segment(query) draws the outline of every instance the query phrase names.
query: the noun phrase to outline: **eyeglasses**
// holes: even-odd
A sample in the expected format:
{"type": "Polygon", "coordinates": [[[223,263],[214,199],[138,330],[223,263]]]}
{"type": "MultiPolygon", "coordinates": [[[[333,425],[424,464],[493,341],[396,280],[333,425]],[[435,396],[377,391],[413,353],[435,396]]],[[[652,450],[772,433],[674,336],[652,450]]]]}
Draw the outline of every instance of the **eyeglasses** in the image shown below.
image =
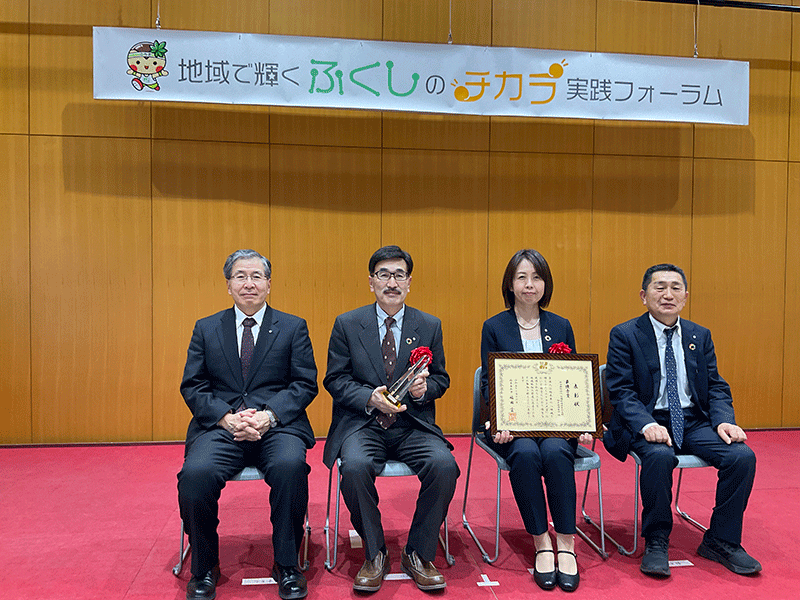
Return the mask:
{"type": "Polygon", "coordinates": [[[376,272],[372,275],[383,282],[388,282],[392,278],[394,278],[396,282],[404,282],[411,278],[409,274],[403,271],[391,272],[383,270],[376,272]]]}
{"type": "Polygon", "coordinates": [[[249,275],[242,273],[237,273],[230,278],[237,283],[244,284],[249,278],[253,283],[257,284],[267,280],[267,277],[261,273],[257,272],[249,275]]]}

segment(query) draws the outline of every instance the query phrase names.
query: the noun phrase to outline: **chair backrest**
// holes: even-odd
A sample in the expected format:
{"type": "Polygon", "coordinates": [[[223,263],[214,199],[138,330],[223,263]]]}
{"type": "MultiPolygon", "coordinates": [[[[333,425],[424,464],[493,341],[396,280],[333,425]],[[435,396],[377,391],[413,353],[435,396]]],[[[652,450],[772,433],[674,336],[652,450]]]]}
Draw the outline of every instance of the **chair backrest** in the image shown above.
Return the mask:
{"type": "Polygon", "coordinates": [[[382,471],[377,476],[382,477],[414,476],[415,473],[407,464],[400,461],[391,460],[387,460],[382,471]]]}
{"type": "Polygon", "coordinates": [[[251,481],[264,479],[265,475],[259,470],[253,466],[248,466],[238,473],[232,477],[229,481],[251,481]]]}
{"type": "Polygon", "coordinates": [[[483,429],[483,425],[481,421],[481,385],[482,367],[478,367],[475,372],[474,376],[473,397],[473,408],[472,429],[472,433],[481,432],[483,429]]]}
{"type": "Polygon", "coordinates": [[[606,382],[606,363],[599,366],[601,398],[602,418],[604,424],[609,424],[611,420],[611,416],[613,412],[613,405],[611,404],[610,397],[606,382]]]}

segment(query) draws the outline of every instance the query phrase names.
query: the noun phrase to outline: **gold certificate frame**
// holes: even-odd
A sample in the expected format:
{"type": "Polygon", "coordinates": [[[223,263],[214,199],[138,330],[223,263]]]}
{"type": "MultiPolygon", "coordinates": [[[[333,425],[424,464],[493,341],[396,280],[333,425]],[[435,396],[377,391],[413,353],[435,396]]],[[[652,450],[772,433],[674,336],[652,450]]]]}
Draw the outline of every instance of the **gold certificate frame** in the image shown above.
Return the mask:
{"type": "Polygon", "coordinates": [[[598,438],[602,438],[602,406],[599,375],[598,354],[559,354],[494,352],[488,354],[489,366],[489,399],[491,430],[492,434],[506,430],[516,437],[552,437],[575,438],[587,432],[598,438]]]}

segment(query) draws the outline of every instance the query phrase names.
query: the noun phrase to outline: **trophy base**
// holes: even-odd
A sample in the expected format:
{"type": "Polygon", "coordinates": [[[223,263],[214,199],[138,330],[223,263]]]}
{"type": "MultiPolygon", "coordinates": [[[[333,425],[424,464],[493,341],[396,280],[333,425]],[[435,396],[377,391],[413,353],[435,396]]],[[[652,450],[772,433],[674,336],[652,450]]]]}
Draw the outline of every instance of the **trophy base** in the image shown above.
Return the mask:
{"type": "Polygon", "coordinates": [[[396,406],[399,407],[401,406],[401,402],[393,395],[387,391],[383,391],[383,394],[386,400],[396,406]]]}

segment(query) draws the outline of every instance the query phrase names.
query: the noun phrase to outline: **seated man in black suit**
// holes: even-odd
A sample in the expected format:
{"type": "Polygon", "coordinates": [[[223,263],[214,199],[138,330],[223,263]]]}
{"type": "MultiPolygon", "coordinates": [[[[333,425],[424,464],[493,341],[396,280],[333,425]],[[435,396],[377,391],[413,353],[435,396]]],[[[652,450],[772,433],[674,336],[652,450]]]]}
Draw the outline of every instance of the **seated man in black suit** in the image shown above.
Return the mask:
{"type": "Polygon", "coordinates": [[[187,434],[184,464],[178,476],[179,507],[192,546],[191,579],[187,586],[186,600],[214,599],[219,576],[218,500],[225,482],[246,466],[253,465],[265,473],[265,481],[270,487],[270,505],[274,556],[273,577],[277,580],[281,599],[304,598],[307,594],[307,582],[297,567],[308,501],[308,466],[305,452],[314,445],[314,435],[305,410],[317,394],[317,371],[305,320],[276,310],[267,304],[271,281],[271,262],[253,250],[239,250],[228,257],[223,268],[228,290],[236,305],[195,323],[180,391],[193,415],[187,434]]]}
{"type": "Polygon", "coordinates": [[[610,334],[606,373],[607,386],[614,409],[610,426],[604,440],[609,453],[623,461],[631,449],[642,459],[640,482],[642,505],[642,533],[646,543],[640,569],[645,574],[658,577],[669,576],[668,548],[672,522],[672,474],[677,462],[676,453],[696,454],[719,470],[715,504],[710,525],[698,549],[699,556],[718,562],[737,574],[756,574],[762,566],[741,547],[743,514],[753,485],[756,461],[754,453],[744,442],[748,436],[735,423],[730,387],[718,373],[715,351],[709,330],[679,317],[688,297],[687,280],[682,270],[673,264],[660,264],[647,269],[639,296],[649,312],[613,328],[610,334]]]}
{"type": "Polygon", "coordinates": [[[380,516],[375,480],[388,459],[401,460],[417,473],[421,487],[406,546],[401,554],[401,566],[422,590],[446,588],[446,582],[432,562],[436,554],[438,534],[454,492],[459,470],[441,430],[435,423],[435,402],[449,386],[449,377],[446,371],[440,320],[403,304],[410,286],[413,263],[410,255],[396,246],[386,246],[376,251],[369,261],[369,285],[377,302],[338,316],[334,324],[329,344],[327,370],[323,384],[333,398],[333,416],[324,451],[324,463],[330,468],[341,457],[342,492],[354,527],[363,540],[366,560],[354,580],[354,590],[373,592],[380,588],[389,563],[380,516]],[[386,400],[382,393],[407,370],[412,350],[421,346],[430,347],[433,362],[414,381],[399,408],[386,400]]]}

